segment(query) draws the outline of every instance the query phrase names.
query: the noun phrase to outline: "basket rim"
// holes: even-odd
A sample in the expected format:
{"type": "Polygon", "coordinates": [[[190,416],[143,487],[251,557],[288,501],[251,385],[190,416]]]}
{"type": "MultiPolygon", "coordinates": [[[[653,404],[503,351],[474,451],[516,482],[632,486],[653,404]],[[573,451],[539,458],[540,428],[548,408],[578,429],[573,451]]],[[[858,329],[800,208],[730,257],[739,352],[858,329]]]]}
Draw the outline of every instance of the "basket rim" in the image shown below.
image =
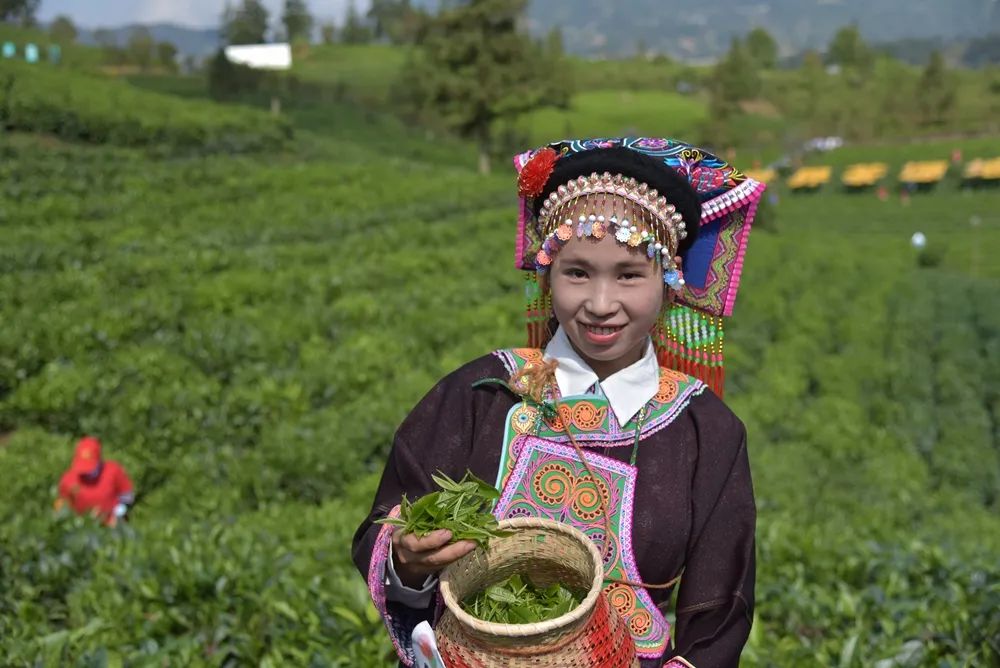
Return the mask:
{"type": "Polygon", "coordinates": [[[576,528],[551,519],[530,517],[520,517],[499,521],[499,529],[543,529],[572,536],[585,545],[595,567],[595,572],[588,593],[578,606],[569,612],[558,617],[540,622],[524,624],[511,624],[488,622],[475,617],[465,611],[457,600],[452,590],[451,584],[452,566],[448,567],[441,573],[439,589],[446,607],[461,623],[481,633],[509,637],[527,637],[539,635],[571,625],[591,613],[602,591],[604,576],[602,559],[594,542],[585,534],[576,528]]]}

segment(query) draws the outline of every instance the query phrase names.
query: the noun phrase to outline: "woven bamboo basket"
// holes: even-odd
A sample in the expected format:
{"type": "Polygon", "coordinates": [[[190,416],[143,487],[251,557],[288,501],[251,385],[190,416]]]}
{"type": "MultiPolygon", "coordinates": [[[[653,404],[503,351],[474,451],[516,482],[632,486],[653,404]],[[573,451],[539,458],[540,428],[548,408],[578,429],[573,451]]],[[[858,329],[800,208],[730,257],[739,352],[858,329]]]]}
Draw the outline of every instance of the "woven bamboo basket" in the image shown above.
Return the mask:
{"type": "Polygon", "coordinates": [[[634,644],[626,625],[602,592],[604,574],[601,557],[594,543],[579,530],[556,521],[538,518],[516,518],[500,522],[500,528],[513,531],[512,535],[491,539],[487,548],[478,549],[448,566],[442,573],[439,587],[446,608],[435,630],[440,653],[449,668],[639,668],[634,644]],[[555,582],[588,591],[580,606],[559,617],[534,624],[498,624],[477,619],[463,610],[459,601],[516,573],[528,574],[536,585],[544,587],[555,582]]]}

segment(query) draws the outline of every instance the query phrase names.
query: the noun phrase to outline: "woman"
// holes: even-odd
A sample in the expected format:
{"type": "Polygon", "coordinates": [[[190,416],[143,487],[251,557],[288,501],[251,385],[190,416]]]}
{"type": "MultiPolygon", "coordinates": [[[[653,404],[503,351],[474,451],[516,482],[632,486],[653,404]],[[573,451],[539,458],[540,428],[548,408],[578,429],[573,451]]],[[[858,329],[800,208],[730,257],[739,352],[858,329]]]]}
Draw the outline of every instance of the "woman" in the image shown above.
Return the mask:
{"type": "Polygon", "coordinates": [[[55,507],[57,511],[68,505],[77,515],[92,514],[109,526],[114,526],[125,517],[130,505],[134,502],[133,485],[123,467],[116,461],[103,459],[101,442],[96,438],[87,436],[77,442],[71,466],[60,479],[55,507]]]}
{"type": "Polygon", "coordinates": [[[520,210],[517,244],[517,266],[530,271],[528,321],[530,348],[497,351],[468,364],[441,380],[419,403],[399,428],[370,514],[355,535],[354,554],[404,665],[412,663],[409,634],[416,622],[433,619],[436,572],[475,547],[440,531],[419,539],[373,522],[397,511],[402,493],[412,499],[435,490],[430,475],[438,469],[457,479],[467,470],[496,484],[502,495],[494,511],[500,519],[522,515],[549,517],[575,526],[591,536],[604,556],[608,598],[628,624],[643,666],[735,666],[748,636],[753,611],[755,511],[743,423],[722,403],[721,316],[731,314],[749,230],[763,187],[710,154],[673,140],[629,138],[560,142],[517,157],[520,210]],[[675,587],[678,591],[674,629],[663,616],[675,587]]]}

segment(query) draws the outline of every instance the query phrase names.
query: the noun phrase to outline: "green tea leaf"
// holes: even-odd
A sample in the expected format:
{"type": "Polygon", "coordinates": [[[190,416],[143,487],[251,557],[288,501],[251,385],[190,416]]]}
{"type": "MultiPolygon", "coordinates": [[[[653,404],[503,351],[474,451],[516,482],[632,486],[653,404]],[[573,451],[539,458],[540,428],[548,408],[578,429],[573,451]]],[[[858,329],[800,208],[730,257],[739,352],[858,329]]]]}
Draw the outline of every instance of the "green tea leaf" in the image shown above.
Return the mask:
{"type": "Polygon", "coordinates": [[[461,602],[463,609],[470,614],[485,621],[500,623],[534,623],[556,618],[573,610],[585,598],[585,592],[572,590],[558,583],[554,583],[544,588],[535,586],[528,577],[515,573],[503,581],[493,584],[482,591],[467,597],[461,602]]]}
{"type": "Polygon", "coordinates": [[[499,491],[467,472],[458,483],[440,471],[431,476],[434,481],[441,489],[426,495],[413,502],[408,501],[405,496],[401,499],[399,519],[380,519],[378,523],[401,527],[404,532],[424,536],[438,529],[446,529],[452,532],[451,542],[462,540],[472,540],[483,546],[493,537],[510,535],[510,531],[499,532],[497,520],[490,512],[493,503],[499,496],[499,491]]]}

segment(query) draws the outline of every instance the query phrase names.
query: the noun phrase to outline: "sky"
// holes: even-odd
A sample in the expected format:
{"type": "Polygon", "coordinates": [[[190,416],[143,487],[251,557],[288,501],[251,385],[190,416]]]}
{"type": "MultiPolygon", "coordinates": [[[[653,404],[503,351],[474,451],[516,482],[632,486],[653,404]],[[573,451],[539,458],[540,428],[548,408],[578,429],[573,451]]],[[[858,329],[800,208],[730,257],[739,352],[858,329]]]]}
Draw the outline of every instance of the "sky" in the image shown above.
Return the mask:
{"type": "MultiPolygon", "coordinates": [[[[79,26],[87,28],[104,27],[115,27],[131,23],[170,22],[192,27],[217,27],[225,4],[225,0],[42,0],[37,16],[40,21],[48,21],[60,14],[67,15],[79,26]]],[[[351,0],[306,0],[311,12],[319,19],[333,19],[339,22],[351,0]]],[[[280,16],[284,0],[263,0],[273,20],[280,16]]],[[[368,0],[354,0],[359,11],[367,11],[368,0]]]]}

